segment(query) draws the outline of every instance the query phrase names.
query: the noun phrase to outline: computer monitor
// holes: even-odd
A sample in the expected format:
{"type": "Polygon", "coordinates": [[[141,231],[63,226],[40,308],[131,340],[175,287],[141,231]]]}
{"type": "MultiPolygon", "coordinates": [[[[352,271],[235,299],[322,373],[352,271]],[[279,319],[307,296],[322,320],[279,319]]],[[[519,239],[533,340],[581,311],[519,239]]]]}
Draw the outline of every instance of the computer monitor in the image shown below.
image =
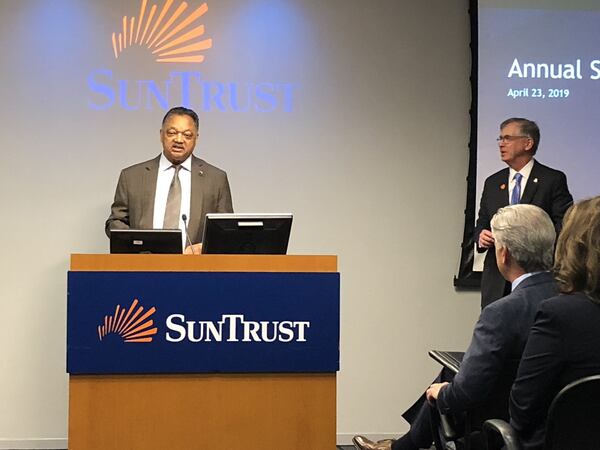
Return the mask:
{"type": "Polygon", "coordinates": [[[182,254],[182,234],[181,230],[165,229],[144,230],[134,229],[116,229],[111,231],[110,236],[110,253],[125,253],[136,254],[141,253],[145,254],[149,253],[154,254],[182,254]]]}
{"type": "Polygon", "coordinates": [[[207,214],[204,225],[202,247],[202,253],[207,254],[286,254],[290,235],[293,214],[207,214]]]}

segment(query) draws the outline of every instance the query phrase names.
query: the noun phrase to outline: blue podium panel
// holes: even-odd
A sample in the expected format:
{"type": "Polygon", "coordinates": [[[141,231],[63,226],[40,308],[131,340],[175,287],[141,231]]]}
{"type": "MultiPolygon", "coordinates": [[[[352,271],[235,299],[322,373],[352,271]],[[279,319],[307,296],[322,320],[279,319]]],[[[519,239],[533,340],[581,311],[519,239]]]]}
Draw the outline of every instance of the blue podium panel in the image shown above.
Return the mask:
{"type": "Polygon", "coordinates": [[[161,272],[92,272],[71,271],[68,275],[67,338],[67,371],[72,374],[192,373],[336,372],[339,368],[339,273],[161,272]]]}

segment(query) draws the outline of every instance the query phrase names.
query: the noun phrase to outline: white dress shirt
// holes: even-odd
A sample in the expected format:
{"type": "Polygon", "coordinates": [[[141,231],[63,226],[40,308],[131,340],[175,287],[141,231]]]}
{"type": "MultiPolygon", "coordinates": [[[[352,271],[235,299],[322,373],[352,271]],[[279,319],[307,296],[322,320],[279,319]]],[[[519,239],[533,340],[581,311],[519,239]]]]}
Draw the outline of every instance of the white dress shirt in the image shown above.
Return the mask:
{"type": "MultiPolygon", "coordinates": [[[[167,200],[170,187],[175,171],[171,162],[161,153],[158,171],[155,196],[153,222],[153,229],[162,229],[163,227],[167,200]]],[[[184,213],[188,218],[189,223],[191,199],[191,163],[192,159],[191,154],[181,165],[179,176],[181,187],[181,204],[179,222],[179,229],[182,230],[182,242],[185,249],[186,244],[186,237],[184,224],[181,217],[184,213]]]]}

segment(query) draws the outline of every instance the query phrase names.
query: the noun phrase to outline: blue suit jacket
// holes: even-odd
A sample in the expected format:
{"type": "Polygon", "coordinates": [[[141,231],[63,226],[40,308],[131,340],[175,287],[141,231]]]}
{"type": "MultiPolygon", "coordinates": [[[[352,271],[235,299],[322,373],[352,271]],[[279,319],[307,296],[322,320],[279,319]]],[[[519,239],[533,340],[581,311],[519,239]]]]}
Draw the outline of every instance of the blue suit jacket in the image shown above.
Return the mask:
{"type": "Polygon", "coordinates": [[[542,272],[531,276],[522,281],[512,293],[484,308],[475,327],[471,343],[463,359],[458,373],[450,384],[441,389],[437,401],[438,409],[445,414],[453,414],[483,406],[486,418],[499,417],[508,418],[508,396],[511,385],[515,377],[517,368],[539,305],[543,300],[555,296],[557,292],[552,275],[548,272],[542,272]]]}

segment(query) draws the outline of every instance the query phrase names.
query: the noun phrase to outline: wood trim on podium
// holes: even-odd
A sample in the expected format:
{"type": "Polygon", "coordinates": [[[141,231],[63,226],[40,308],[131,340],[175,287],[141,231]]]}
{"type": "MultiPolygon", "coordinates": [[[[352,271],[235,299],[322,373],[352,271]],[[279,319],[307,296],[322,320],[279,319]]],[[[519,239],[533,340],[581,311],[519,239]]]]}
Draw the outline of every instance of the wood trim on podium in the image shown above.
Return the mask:
{"type": "Polygon", "coordinates": [[[206,255],[143,255],[121,254],[72,254],[71,259],[71,271],[176,271],[180,272],[191,271],[220,271],[224,272],[233,271],[277,272],[337,272],[337,256],[329,255],[206,255]]]}
{"type": "MultiPolygon", "coordinates": [[[[73,375],[69,377],[69,450],[308,450],[334,450],[336,442],[336,373],[314,374],[300,373],[296,374],[120,375],[73,375]]],[[[147,255],[93,255],[73,254],[71,258],[71,271],[158,271],[337,272],[337,256],[147,255]]]]}

